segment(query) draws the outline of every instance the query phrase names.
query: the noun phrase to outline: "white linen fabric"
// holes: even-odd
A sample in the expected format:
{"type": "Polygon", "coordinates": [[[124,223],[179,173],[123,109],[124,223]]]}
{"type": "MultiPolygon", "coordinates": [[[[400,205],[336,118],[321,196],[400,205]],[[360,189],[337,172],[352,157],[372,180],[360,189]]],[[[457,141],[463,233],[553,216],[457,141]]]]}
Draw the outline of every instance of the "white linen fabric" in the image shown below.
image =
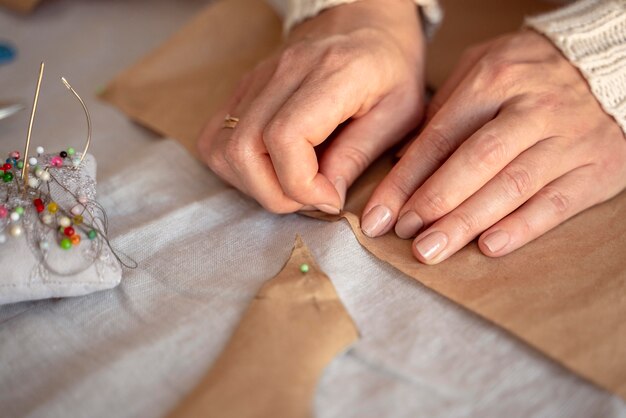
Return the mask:
{"type": "MultiPolygon", "coordinates": [[[[24,227],[25,232],[22,236],[8,239],[0,248],[0,265],[2,269],[0,276],[0,304],[59,297],[79,296],[101,290],[113,288],[119,284],[122,273],[121,266],[111,249],[101,237],[94,242],[85,238],[79,246],[68,250],[62,250],[56,242],[48,240],[49,248],[44,262],[42,253],[38,249],[36,226],[24,227]]],[[[76,173],[80,182],[69,181],[60,173],[55,173],[55,177],[75,196],[95,194],[96,160],[92,155],[86,155],[80,169],[76,173]]],[[[56,183],[50,183],[51,195],[54,201],[68,212],[76,203],[75,199],[56,183]]],[[[38,217],[32,205],[25,205],[26,219],[32,219],[38,217]]],[[[90,224],[94,223],[88,213],[93,213],[94,206],[89,203],[89,212],[84,214],[90,224]]],[[[43,235],[47,238],[54,238],[54,233],[43,235]]],[[[101,229],[103,225],[97,223],[96,228],[101,229]]]]}
{"type": "MultiPolygon", "coordinates": [[[[13,41],[21,54],[16,62],[0,67],[0,96],[30,99],[39,61],[46,56],[49,81],[65,74],[84,95],[95,122],[93,152],[99,160],[98,197],[110,216],[113,244],[139,262],[138,269],[126,271],[119,287],[81,297],[12,304],[0,307],[0,409],[2,417],[162,417],[201,380],[227,341],[249,303],[262,284],[278,272],[289,255],[296,233],[300,233],[331,280],[360,330],[361,339],[327,368],[318,386],[313,408],[317,417],[604,417],[626,417],[626,403],[572,374],[503,331],[450,302],[374,258],[359,245],[345,222],[326,223],[294,215],[274,216],[217,179],[173,141],[159,139],[88,94],[157,45],[204,4],[200,1],[138,0],[127,2],[59,0],[45,3],[30,19],[0,12],[0,38],[13,41]]],[[[49,113],[45,109],[76,106],[62,86],[43,89],[34,136],[45,139],[49,149],[80,142],[83,132],[72,111],[49,113]]],[[[0,137],[8,146],[19,146],[29,115],[23,114],[0,123],[0,137]]]]}

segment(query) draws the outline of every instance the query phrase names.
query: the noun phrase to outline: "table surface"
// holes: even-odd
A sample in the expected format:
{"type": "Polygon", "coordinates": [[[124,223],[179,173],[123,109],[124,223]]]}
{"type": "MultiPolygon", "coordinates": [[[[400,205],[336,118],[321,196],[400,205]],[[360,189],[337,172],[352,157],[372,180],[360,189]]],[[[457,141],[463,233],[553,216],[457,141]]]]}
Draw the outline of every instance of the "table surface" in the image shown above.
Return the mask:
{"type": "MultiPolygon", "coordinates": [[[[204,375],[228,339],[246,307],[263,282],[276,275],[288,257],[296,233],[300,233],[333,283],[359,328],[362,339],[325,369],[314,398],[315,417],[464,417],[468,416],[626,417],[626,404],[620,399],[584,381],[501,330],[448,301],[381,262],[361,248],[345,223],[325,223],[293,215],[275,217],[221,182],[173,141],[158,138],[97,99],[94,93],[111,78],[165,39],[208,2],[195,0],[175,2],[165,0],[93,1],[59,0],[46,2],[33,16],[24,17],[0,11],[0,41],[10,41],[18,48],[18,60],[0,67],[0,99],[18,98],[30,105],[40,61],[45,58],[47,69],[32,143],[52,149],[83,145],[84,121],[80,109],[57,79],[63,74],[84,97],[92,113],[95,133],[93,151],[99,162],[99,199],[110,215],[112,244],[139,261],[139,268],[127,271],[119,288],[78,298],[22,303],[0,307],[0,409],[6,417],[156,417],[165,415],[204,375]]],[[[27,111],[0,123],[0,139],[5,152],[22,147],[28,122],[27,111]]]]}

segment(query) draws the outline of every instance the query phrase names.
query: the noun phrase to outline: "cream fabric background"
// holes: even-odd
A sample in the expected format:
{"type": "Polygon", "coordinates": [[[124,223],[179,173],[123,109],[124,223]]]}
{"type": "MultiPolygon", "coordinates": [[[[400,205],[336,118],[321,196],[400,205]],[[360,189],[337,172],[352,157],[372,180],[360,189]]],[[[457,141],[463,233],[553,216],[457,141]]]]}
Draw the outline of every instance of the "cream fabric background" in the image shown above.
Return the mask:
{"type": "MultiPolygon", "coordinates": [[[[111,1],[56,0],[46,3],[33,17],[25,18],[0,12],[0,38],[15,41],[21,53],[17,62],[0,67],[0,97],[31,98],[39,61],[45,57],[48,68],[33,140],[51,149],[82,141],[83,121],[77,117],[75,103],[56,79],[64,74],[85,97],[94,119],[95,140],[93,151],[99,162],[99,199],[110,215],[113,244],[139,261],[140,268],[126,272],[119,288],[77,298],[16,304],[0,307],[0,409],[3,417],[162,417],[199,381],[223,347],[247,305],[262,283],[277,273],[289,255],[296,232],[302,236],[333,283],[360,330],[362,340],[329,366],[319,384],[314,406],[317,417],[591,417],[626,417],[626,403],[574,376],[500,330],[451,303],[375,259],[360,247],[345,223],[329,224],[293,215],[273,216],[225,185],[171,141],[158,139],[90,95],[119,71],[135,61],[169,35],[206,2],[155,0],[111,1]]],[[[1,148],[8,149],[22,144],[29,115],[24,114],[0,123],[1,148]]]]}

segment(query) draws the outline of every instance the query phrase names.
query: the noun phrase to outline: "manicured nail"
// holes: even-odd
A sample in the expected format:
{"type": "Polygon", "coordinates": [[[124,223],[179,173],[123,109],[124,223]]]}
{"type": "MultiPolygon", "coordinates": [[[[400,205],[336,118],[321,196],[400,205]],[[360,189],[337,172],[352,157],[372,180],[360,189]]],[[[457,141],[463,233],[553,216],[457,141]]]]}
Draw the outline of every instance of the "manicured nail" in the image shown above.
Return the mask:
{"type": "Polygon", "coordinates": [[[421,256],[426,260],[430,260],[437,256],[446,246],[448,242],[448,238],[447,235],[441,232],[434,232],[419,240],[415,245],[416,249],[421,256]]]}
{"type": "Polygon", "coordinates": [[[392,218],[391,211],[387,207],[380,205],[373,207],[363,218],[362,223],[362,230],[368,237],[375,237],[381,234],[385,228],[390,222],[392,218]]]}
{"type": "Polygon", "coordinates": [[[403,239],[407,239],[412,237],[416,235],[419,230],[423,227],[423,222],[419,215],[413,211],[409,211],[402,215],[396,224],[395,229],[396,235],[403,239]]]}
{"type": "Polygon", "coordinates": [[[327,204],[319,204],[314,206],[321,211],[329,214],[336,215],[340,214],[340,209],[327,204]]]}
{"type": "Polygon", "coordinates": [[[347,183],[344,177],[340,176],[339,176],[334,180],[334,185],[341,199],[341,205],[342,209],[344,207],[347,191],[347,183]]]}
{"type": "Polygon", "coordinates": [[[504,231],[500,230],[489,234],[483,240],[484,245],[488,248],[490,252],[495,253],[503,249],[510,241],[510,237],[508,233],[504,231]]]}

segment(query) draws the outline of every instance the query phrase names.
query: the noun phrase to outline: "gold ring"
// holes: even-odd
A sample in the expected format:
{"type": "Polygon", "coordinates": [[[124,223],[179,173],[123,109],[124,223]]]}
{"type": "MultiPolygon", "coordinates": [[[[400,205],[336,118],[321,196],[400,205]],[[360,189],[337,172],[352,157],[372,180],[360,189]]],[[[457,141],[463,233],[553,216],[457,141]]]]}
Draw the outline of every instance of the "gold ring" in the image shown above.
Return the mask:
{"type": "Polygon", "coordinates": [[[222,128],[227,129],[235,129],[239,121],[239,118],[232,116],[228,114],[228,115],[225,116],[222,128]]]}

